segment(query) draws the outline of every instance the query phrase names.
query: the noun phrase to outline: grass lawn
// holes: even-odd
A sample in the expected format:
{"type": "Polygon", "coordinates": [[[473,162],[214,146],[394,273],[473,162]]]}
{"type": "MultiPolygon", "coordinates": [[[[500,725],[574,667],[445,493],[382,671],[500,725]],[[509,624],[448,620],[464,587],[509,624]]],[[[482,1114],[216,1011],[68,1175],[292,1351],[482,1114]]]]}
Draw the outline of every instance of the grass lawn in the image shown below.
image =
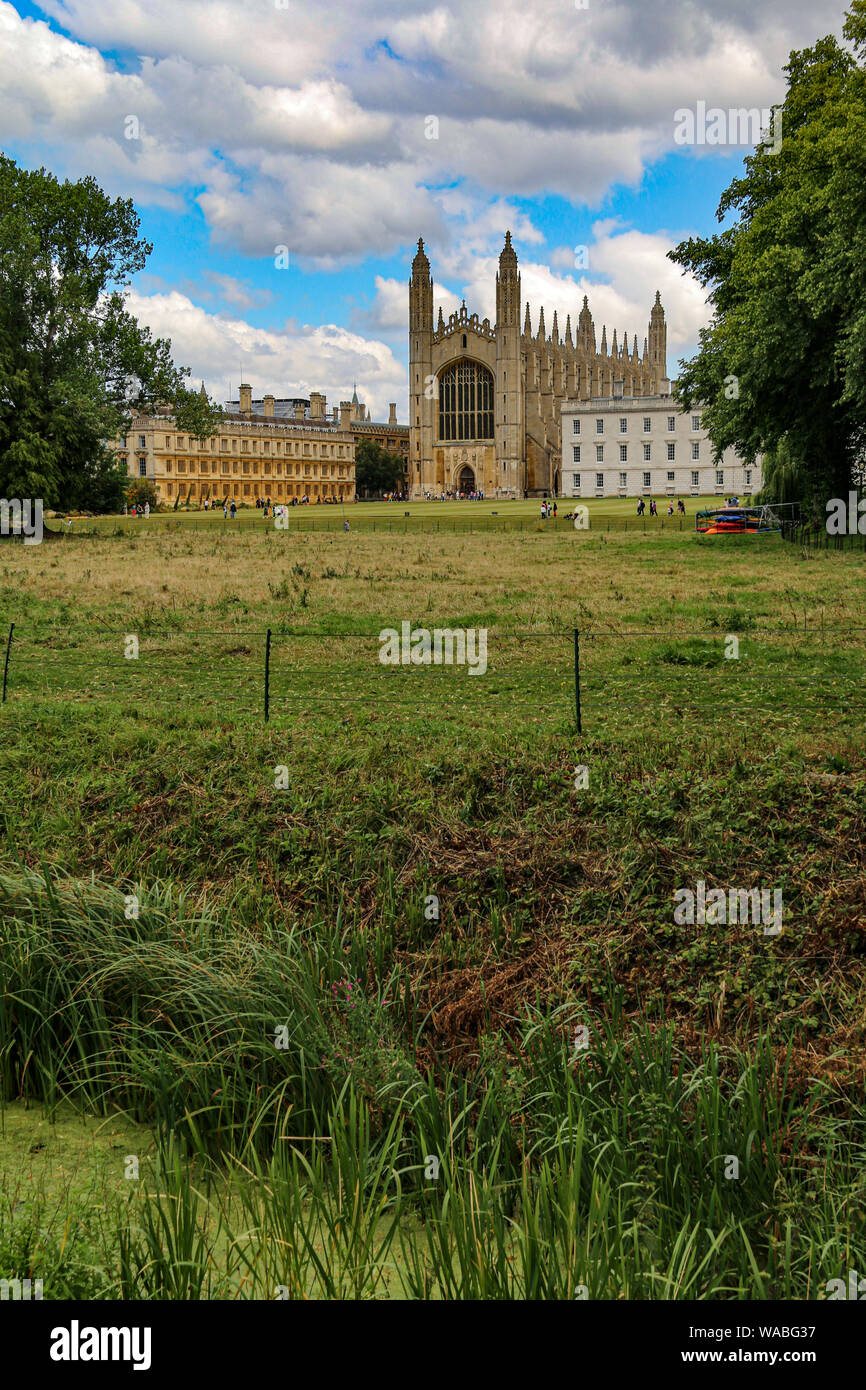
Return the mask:
{"type": "MultiPolygon", "coordinates": [[[[622,529],[658,530],[694,531],[696,511],[725,504],[723,496],[684,497],[687,517],[667,516],[667,497],[655,497],[660,515],[653,520],[647,512],[638,519],[636,498],[557,499],[558,517],[541,523],[540,499],[524,500],[371,502],[347,503],[340,506],[310,504],[289,509],[289,530],[342,530],[345,518],[353,529],[393,533],[478,531],[494,533],[505,530],[539,530],[549,534],[574,527],[565,517],[579,504],[588,507],[591,527],[622,529]]],[[[206,512],[197,508],[153,512],[148,519],[119,516],[75,519],[72,529],[79,534],[95,534],[123,529],[139,532],[146,529],[206,531],[210,529],[273,528],[275,522],[253,507],[240,507],[234,522],[223,518],[221,505],[218,510],[206,512]]],[[[49,520],[48,524],[56,529],[60,523],[49,520]]]]}

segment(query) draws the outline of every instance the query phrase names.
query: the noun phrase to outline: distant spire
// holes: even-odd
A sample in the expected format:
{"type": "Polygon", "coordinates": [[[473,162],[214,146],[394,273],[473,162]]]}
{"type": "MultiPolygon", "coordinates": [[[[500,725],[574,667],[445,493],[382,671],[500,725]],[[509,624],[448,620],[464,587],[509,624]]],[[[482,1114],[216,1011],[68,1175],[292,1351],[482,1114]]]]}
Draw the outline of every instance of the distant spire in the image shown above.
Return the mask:
{"type": "Polygon", "coordinates": [[[207,399],[207,394],[205,388],[204,382],[202,380],[199,394],[200,398],[206,401],[207,399]]]}
{"type": "Polygon", "coordinates": [[[532,333],[531,327],[530,308],[529,301],[526,302],[525,319],[523,332],[526,337],[531,337],[532,333]]]}
{"type": "Polygon", "coordinates": [[[439,310],[439,316],[438,320],[437,331],[441,332],[444,331],[444,322],[443,311],[440,303],[439,310]]]}
{"type": "Polygon", "coordinates": [[[537,336],[541,341],[545,341],[545,334],[544,311],[542,306],[540,310],[539,325],[538,324],[537,336]]]}
{"type": "Polygon", "coordinates": [[[600,355],[607,356],[606,325],[603,325],[603,330],[600,351],[600,355]]]}
{"type": "Polygon", "coordinates": [[[567,314],[566,328],[565,333],[565,343],[570,348],[573,346],[570,319],[570,314],[567,314]]]}
{"type": "Polygon", "coordinates": [[[552,330],[552,342],[557,345],[559,344],[559,335],[557,311],[554,311],[552,330]]]}
{"type": "Polygon", "coordinates": [[[426,283],[429,279],[430,271],[430,264],[424,248],[423,238],[419,238],[417,251],[412,264],[412,280],[426,283]]]}
{"type": "Polygon", "coordinates": [[[356,383],[353,383],[353,393],[351,403],[358,406],[359,402],[357,394],[356,383]]]}
{"type": "Polygon", "coordinates": [[[616,330],[614,328],[611,351],[611,356],[614,358],[618,357],[617,334],[616,330]]]}

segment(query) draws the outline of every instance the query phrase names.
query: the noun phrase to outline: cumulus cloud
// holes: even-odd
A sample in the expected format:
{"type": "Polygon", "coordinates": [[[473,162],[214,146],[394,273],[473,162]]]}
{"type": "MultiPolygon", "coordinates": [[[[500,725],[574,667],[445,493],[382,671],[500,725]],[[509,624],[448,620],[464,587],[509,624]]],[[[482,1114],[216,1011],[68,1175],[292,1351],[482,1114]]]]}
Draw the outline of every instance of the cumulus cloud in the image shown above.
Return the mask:
{"type": "MultiPolygon", "coordinates": [[[[671,327],[671,356],[691,349],[707,312],[700,290],[665,260],[666,247],[691,228],[646,233],[598,222],[586,269],[569,262],[569,248],[548,245],[532,214],[532,201],[555,193],[572,203],[599,209],[615,184],[637,187],[649,162],[674,150],[675,110],[697,106],[765,108],[784,94],[781,66],[789,51],[841,26],[840,0],[657,0],[607,0],[581,11],[565,0],[380,0],[275,0],[251,7],[247,0],[129,0],[98,6],[91,0],[42,0],[42,9],[64,33],[0,0],[0,125],[5,139],[71,177],[92,172],[112,193],[181,211],[195,199],[216,246],[253,257],[274,257],[283,246],[300,268],[327,269],[393,255],[425,235],[437,279],[436,302],[447,315],[465,294],[470,308],[493,319],[496,264],[504,227],[510,227],[521,257],[524,298],[574,316],[587,292],[597,321],[643,336],[654,290],[661,288],[671,327]]],[[[369,307],[354,310],[353,330],[300,328],[298,357],[287,333],[262,336],[238,318],[204,314],[183,291],[141,297],[199,374],[226,370],[246,333],[263,378],[278,367],[284,382],[268,377],[270,389],[349,391],[356,376],[377,411],[405,398],[405,383],[392,349],[406,330],[405,284],[379,276],[369,307]]],[[[205,287],[239,315],[263,302],[249,286],[213,271],[205,287]]]]}
{"type": "Polygon", "coordinates": [[[211,270],[204,270],[205,279],[213,284],[218,294],[227,304],[240,309],[260,308],[272,301],[274,296],[270,290],[257,288],[230,275],[211,270]]]}
{"type": "MultiPolygon", "coordinates": [[[[579,11],[564,0],[479,0],[330,0],[326,9],[298,0],[253,7],[237,0],[126,0],[123,5],[94,6],[90,0],[45,0],[43,9],[72,35],[68,39],[0,2],[0,117],[8,139],[50,141],[73,173],[86,169],[140,200],[170,203],[192,187],[216,237],[252,255],[281,243],[318,266],[393,252],[423,228],[447,242],[487,215],[498,199],[554,193],[595,207],[615,183],[637,184],[648,160],[674,148],[675,110],[704,100],[711,106],[766,107],[784,91],[780,66],[789,50],[840,24],[839,0],[730,0],[721,11],[715,0],[612,0],[579,11]],[[142,122],[140,139],[126,140],[124,119],[131,112],[142,122]],[[454,198],[472,205],[472,219],[448,209],[454,198]],[[102,57],[98,48],[127,55],[120,67],[102,57]]],[[[532,237],[530,227],[513,227],[525,245],[532,237]]]]}

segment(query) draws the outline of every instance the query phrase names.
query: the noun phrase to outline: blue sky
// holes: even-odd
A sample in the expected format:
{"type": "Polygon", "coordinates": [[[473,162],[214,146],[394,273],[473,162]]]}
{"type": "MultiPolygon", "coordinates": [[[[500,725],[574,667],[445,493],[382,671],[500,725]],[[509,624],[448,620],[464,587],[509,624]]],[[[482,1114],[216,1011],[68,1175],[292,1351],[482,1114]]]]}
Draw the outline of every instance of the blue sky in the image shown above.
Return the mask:
{"type": "Polygon", "coordinates": [[[537,0],[531,10],[516,0],[358,0],[322,5],[281,0],[128,0],[121,6],[96,6],[92,0],[46,0],[45,5],[0,0],[0,130],[5,153],[72,178],[91,172],[112,194],[134,197],[153,256],[130,290],[130,304],[220,400],[242,372],[259,393],[298,394],[320,388],[332,404],[351,393],[353,381],[378,418],[395,399],[402,420],[406,409],[406,282],[418,235],[428,243],[438,299],[447,313],[465,294],[469,309],[492,316],[496,259],[510,227],[535,325],[542,302],[549,332],[553,310],[574,315],[587,292],[597,325],[643,338],[655,290],[660,288],[669,324],[669,369],[693,349],[707,314],[702,291],[665,258],[678,238],[712,232],[720,194],[741,167],[745,147],[732,141],[717,148],[676,143],[676,112],[708,107],[765,109],[784,95],[783,65],[790,50],[842,29],[843,6],[826,0],[728,0],[723,11],[711,0],[587,0],[537,0]],[[288,248],[288,269],[274,263],[279,247],[288,248]]]}

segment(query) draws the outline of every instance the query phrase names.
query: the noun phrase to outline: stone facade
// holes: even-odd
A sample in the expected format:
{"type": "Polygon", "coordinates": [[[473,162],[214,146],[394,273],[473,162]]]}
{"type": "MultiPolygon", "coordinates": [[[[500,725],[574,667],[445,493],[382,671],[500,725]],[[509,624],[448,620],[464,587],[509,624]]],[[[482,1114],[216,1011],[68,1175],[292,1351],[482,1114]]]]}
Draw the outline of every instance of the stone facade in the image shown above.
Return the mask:
{"type": "Polygon", "coordinates": [[[700,409],[684,411],[670,392],[670,383],[665,381],[659,394],[647,397],[613,397],[563,403],[561,410],[562,436],[560,497],[638,497],[737,496],[744,498],[759,492],[763,485],[760,460],[747,465],[733,449],[726,449],[718,462],[714,461],[712,443],[702,426],[700,409]]]}
{"type": "Polygon", "coordinates": [[[496,281],[496,324],[467,312],[465,304],[445,322],[441,309],[434,328],[432,274],[420,239],[409,283],[409,487],[411,496],[483,490],[490,498],[554,495],[560,490],[561,440],[560,411],[564,400],[611,396],[616,388],[634,396],[654,395],[667,375],[665,317],[658,292],[641,355],[636,336],[630,349],[627,334],[619,345],[615,331],[609,348],[605,327],[599,347],[586,296],[572,337],[570,314],[561,337],[556,312],[548,336],[542,307],[534,334],[528,302],[523,310],[517,255],[507,231],[496,281]]]}

